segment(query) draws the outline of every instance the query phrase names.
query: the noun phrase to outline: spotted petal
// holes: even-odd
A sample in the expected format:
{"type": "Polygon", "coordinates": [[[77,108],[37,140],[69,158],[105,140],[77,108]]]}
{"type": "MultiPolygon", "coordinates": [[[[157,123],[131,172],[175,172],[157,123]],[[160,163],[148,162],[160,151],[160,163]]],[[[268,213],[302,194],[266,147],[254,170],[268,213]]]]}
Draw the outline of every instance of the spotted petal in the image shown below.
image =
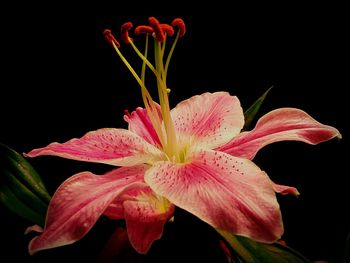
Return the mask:
{"type": "Polygon", "coordinates": [[[136,134],[130,131],[122,129],[105,128],[90,132],[86,134],[81,138],[75,138],[63,143],[52,143],[43,148],[35,149],[25,155],[31,157],[46,155],[52,155],[70,159],[83,161],[109,164],[119,166],[129,166],[137,164],[147,163],[162,158],[162,152],[157,148],[147,142],[136,134]]]}
{"type": "Polygon", "coordinates": [[[161,237],[163,233],[163,226],[173,214],[174,210],[174,205],[164,198],[165,197],[158,196],[145,184],[143,185],[139,185],[132,190],[134,193],[128,193],[129,197],[131,194],[132,198],[128,198],[123,204],[124,210],[124,215],[126,222],[129,239],[136,251],[143,254],[147,253],[153,242],[161,237]]]}
{"type": "Polygon", "coordinates": [[[225,92],[218,92],[214,93],[205,93],[201,95],[194,96],[187,100],[181,102],[170,112],[173,119],[175,128],[180,142],[188,143],[189,142],[201,145],[211,149],[222,145],[226,143],[239,133],[244,124],[244,119],[243,112],[237,97],[231,96],[225,92]]]}
{"type": "Polygon", "coordinates": [[[203,151],[193,156],[190,162],[182,164],[167,162],[159,162],[145,173],[145,180],[156,193],[165,197],[175,205],[186,210],[216,228],[236,234],[246,236],[262,242],[273,242],[280,238],[283,232],[283,228],[280,210],[272,183],[266,174],[259,169],[255,164],[248,160],[234,157],[224,153],[211,151],[203,151]]]}
{"type": "Polygon", "coordinates": [[[318,122],[302,110],[291,108],[280,108],[272,111],[263,116],[257,123],[255,128],[251,131],[242,133],[227,144],[216,149],[236,156],[252,159],[261,148],[269,144],[280,141],[292,140],[305,142],[311,144],[317,144],[331,139],[335,137],[341,138],[341,135],[338,130],[330,126],[324,125],[318,122]]]}
{"type": "Polygon", "coordinates": [[[82,238],[93,226],[104,211],[115,198],[119,194],[127,187],[134,183],[142,182],[146,170],[149,166],[143,165],[131,167],[123,167],[112,171],[102,176],[97,176],[89,172],[83,172],[75,175],[65,181],[58,189],[55,193],[49,205],[45,228],[43,233],[31,241],[29,245],[29,252],[32,254],[40,250],[71,244],[82,238]]]}
{"type": "Polygon", "coordinates": [[[273,183],[273,188],[275,191],[276,192],[283,195],[292,194],[296,196],[300,195],[299,190],[298,192],[297,188],[289,186],[277,184],[273,183]]]}
{"type": "MultiPolygon", "coordinates": [[[[124,117],[125,121],[127,121],[129,125],[129,130],[137,134],[148,142],[159,147],[161,146],[161,144],[158,136],[151,122],[146,110],[140,107],[139,107],[129,115],[125,115],[124,117]]],[[[161,114],[159,105],[155,103],[156,109],[158,110],[158,114],[161,120],[161,114]]]]}

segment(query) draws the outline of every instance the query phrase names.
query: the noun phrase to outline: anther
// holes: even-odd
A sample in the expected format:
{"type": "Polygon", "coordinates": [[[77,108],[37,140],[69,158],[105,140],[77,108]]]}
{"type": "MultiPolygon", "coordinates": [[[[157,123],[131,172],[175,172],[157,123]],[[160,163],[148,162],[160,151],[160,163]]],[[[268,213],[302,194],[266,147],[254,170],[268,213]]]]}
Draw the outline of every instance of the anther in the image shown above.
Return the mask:
{"type": "Polygon", "coordinates": [[[165,33],[170,36],[172,36],[174,34],[174,30],[173,27],[167,24],[160,24],[160,27],[163,32],[164,33],[165,33]]]}
{"type": "Polygon", "coordinates": [[[103,32],[104,37],[107,42],[113,46],[113,42],[119,49],[120,45],[119,43],[112,34],[111,30],[109,29],[105,29],[103,32]]]}
{"type": "Polygon", "coordinates": [[[129,36],[128,30],[129,31],[133,26],[134,25],[130,22],[128,22],[124,23],[121,27],[121,36],[123,40],[126,44],[130,44],[130,40],[131,42],[132,40],[129,36]]]}
{"type": "Polygon", "coordinates": [[[142,26],[137,26],[135,29],[134,33],[136,34],[134,35],[147,34],[152,34],[154,32],[153,28],[149,26],[141,25],[142,26]]]}
{"type": "Polygon", "coordinates": [[[150,24],[150,25],[153,29],[157,40],[162,43],[163,41],[164,43],[165,37],[163,31],[160,26],[160,24],[158,20],[154,17],[149,17],[148,20],[150,24]]]}
{"type": "Polygon", "coordinates": [[[186,32],[186,29],[184,21],[180,18],[177,18],[172,21],[172,26],[177,27],[178,27],[179,31],[179,36],[182,37],[183,37],[186,32]]]}

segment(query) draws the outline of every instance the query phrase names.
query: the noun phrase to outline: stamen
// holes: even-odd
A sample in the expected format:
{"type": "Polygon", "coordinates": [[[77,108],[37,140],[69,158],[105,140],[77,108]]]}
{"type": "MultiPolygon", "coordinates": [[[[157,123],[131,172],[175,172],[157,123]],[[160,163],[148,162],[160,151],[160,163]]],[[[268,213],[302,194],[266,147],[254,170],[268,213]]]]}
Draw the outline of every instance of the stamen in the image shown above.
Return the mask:
{"type": "Polygon", "coordinates": [[[165,33],[170,36],[174,35],[174,31],[173,27],[167,24],[160,24],[160,28],[162,29],[163,33],[165,33]]]}
{"type": "MultiPolygon", "coordinates": [[[[145,82],[145,77],[146,67],[146,63],[143,59],[142,65],[141,72],[141,80],[142,80],[144,84],[145,82]]],[[[148,34],[146,34],[145,45],[144,54],[144,56],[147,60],[148,50],[148,38],[149,40],[148,34]]]]}
{"type": "Polygon", "coordinates": [[[150,24],[150,25],[153,29],[157,40],[161,43],[165,40],[165,36],[162,29],[161,29],[159,21],[154,17],[149,17],[148,20],[150,24]]]}
{"type": "Polygon", "coordinates": [[[117,47],[118,48],[120,48],[120,44],[119,43],[112,34],[112,33],[110,29],[105,29],[103,32],[104,37],[107,42],[113,46],[113,42],[117,47]]]}
{"type": "Polygon", "coordinates": [[[129,31],[133,26],[134,25],[130,22],[128,22],[124,23],[121,27],[121,36],[123,40],[126,44],[130,44],[130,40],[131,42],[132,40],[129,36],[128,30],[129,31]]]}
{"type": "MultiPolygon", "coordinates": [[[[146,87],[144,82],[138,75],[126,59],[122,54],[118,47],[120,46],[111,33],[112,32],[108,29],[104,31],[105,38],[110,42],[120,58],[132,74],[140,86],[141,90],[142,97],[147,113],[156,132],[160,140],[162,146],[165,145],[165,137],[162,130],[160,118],[154,102],[146,87]]],[[[125,30],[127,31],[131,28],[130,25],[125,26],[125,30]]],[[[131,46],[134,43],[131,41],[131,46]]]]}
{"type": "Polygon", "coordinates": [[[184,21],[180,18],[177,18],[172,21],[172,26],[177,27],[178,27],[179,31],[179,36],[182,37],[183,37],[186,32],[186,29],[184,21]]]}
{"type": "MultiPolygon", "coordinates": [[[[167,88],[166,81],[169,64],[171,58],[178,39],[184,35],[186,30],[184,21],[180,18],[174,19],[172,25],[166,24],[160,24],[158,20],[154,17],[148,17],[149,25],[145,25],[137,26],[134,31],[135,35],[146,34],[146,40],[144,54],[141,53],[135,45],[133,41],[129,36],[129,31],[134,25],[130,22],[124,23],[121,27],[121,38],[126,43],[131,44],[137,55],[141,58],[142,62],[141,74],[139,76],[122,54],[118,42],[113,36],[110,29],[104,30],[104,35],[107,41],[111,43],[118,55],[137,81],[141,88],[141,94],[147,114],[159,139],[160,144],[169,160],[178,161],[182,161],[184,152],[179,152],[179,148],[175,131],[174,123],[170,114],[169,95],[170,89],[167,88]],[[158,92],[160,108],[160,112],[147,89],[145,84],[145,77],[146,65],[154,74],[157,81],[158,92]],[[154,39],[154,58],[155,66],[147,59],[148,50],[148,38],[150,34],[154,39]],[[177,32],[176,37],[167,56],[165,61],[166,40],[167,36],[173,36],[175,32],[173,26],[177,28],[177,32]]],[[[125,118],[132,118],[128,110],[124,110],[125,118]]]]}
{"type": "Polygon", "coordinates": [[[151,35],[154,31],[152,27],[144,25],[140,25],[142,26],[137,26],[135,29],[134,34],[135,32],[135,35],[145,34],[149,34],[151,35]]]}

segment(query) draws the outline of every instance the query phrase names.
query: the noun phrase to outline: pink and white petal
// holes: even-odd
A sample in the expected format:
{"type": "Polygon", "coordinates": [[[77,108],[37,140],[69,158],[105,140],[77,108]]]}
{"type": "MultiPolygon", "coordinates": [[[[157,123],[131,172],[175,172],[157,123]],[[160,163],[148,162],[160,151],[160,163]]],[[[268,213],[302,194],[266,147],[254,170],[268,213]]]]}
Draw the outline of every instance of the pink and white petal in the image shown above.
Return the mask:
{"type": "Polygon", "coordinates": [[[40,250],[71,244],[82,238],[93,226],[98,219],[109,205],[124,189],[132,184],[143,181],[144,173],[149,167],[145,165],[130,167],[122,167],[100,176],[95,175],[89,172],[83,172],[75,175],[66,180],[56,191],[49,205],[44,232],[30,241],[29,248],[30,255],[40,250]]]}
{"type": "Polygon", "coordinates": [[[44,231],[42,227],[38,225],[34,225],[29,227],[25,230],[25,234],[27,234],[33,232],[42,233],[44,231]]]}
{"type": "Polygon", "coordinates": [[[221,152],[209,151],[202,151],[192,156],[191,162],[180,164],[168,162],[159,162],[145,173],[145,180],[156,193],[165,197],[175,205],[188,211],[215,228],[251,238],[263,242],[273,242],[279,239],[283,232],[283,225],[279,205],[271,181],[265,173],[249,160],[235,157],[221,152]]]}
{"type": "Polygon", "coordinates": [[[175,207],[169,201],[162,197],[156,195],[148,185],[142,182],[135,183],[124,189],[109,206],[105,211],[104,214],[113,219],[125,218],[130,242],[138,253],[146,254],[154,241],[159,239],[162,236],[164,224],[172,217],[175,207]]]}
{"type": "Polygon", "coordinates": [[[230,96],[228,92],[217,92],[215,93],[205,93],[201,95],[194,96],[181,102],[171,111],[171,115],[174,122],[175,129],[180,143],[195,143],[210,149],[221,146],[229,141],[240,132],[244,124],[244,118],[243,111],[240,105],[238,98],[234,96],[230,96]]]}
{"type": "Polygon", "coordinates": [[[75,138],[63,143],[52,143],[45,147],[32,150],[24,156],[33,157],[47,155],[51,155],[76,160],[109,164],[117,166],[130,166],[145,163],[149,163],[163,158],[163,153],[157,148],[147,142],[136,134],[127,130],[110,128],[107,128],[89,132],[79,139],[75,138]]]}
{"type": "Polygon", "coordinates": [[[253,159],[257,152],[263,147],[274,142],[292,140],[305,142],[311,144],[317,144],[331,139],[336,137],[341,138],[340,132],[335,128],[318,122],[302,110],[294,108],[281,108],[272,111],[261,117],[252,131],[242,133],[227,144],[216,149],[236,156],[253,159]]]}
{"type": "Polygon", "coordinates": [[[130,242],[138,253],[145,254],[147,253],[154,241],[160,239],[163,233],[164,224],[173,216],[175,206],[164,198],[156,195],[146,184],[144,186],[134,189],[137,194],[131,200],[127,200],[123,203],[124,209],[124,214],[126,222],[128,234],[130,242]]]}
{"type": "Polygon", "coordinates": [[[117,197],[114,201],[112,201],[108,207],[106,209],[103,214],[111,219],[122,219],[124,218],[124,214],[123,201],[117,197]]]}
{"type": "Polygon", "coordinates": [[[104,215],[108,216],[111,219],[124,219],[124,208],[123,203],[127,200],[136,200],[140,193],[146,191],[145,189],[150,190],[150,188],[143,182],[137,182],[139,183],[134,183],[129,186],[124,188],[124,189],[109,205],[104,212],[104,215]]]}
{"type": "Polygon", "coordinates": [[[297,188],[289,186],[281,185],[279,184],[273,183],[273,189],[276,190],[274,191],[283,195],[292,194],[296,196],[299,196],[300,194],[298,190],[297,189],[297,188]]]}
{"type": "MultiPolygon", "coordinates": [[[[135,133],[144,139],[149,143],[158,147],[161,147],[161,143],[157,134],[151,122],[146,110],[140,107],[139,107],[129,115],[124,115],[124,120],[128,122],[129,126],[129,130],[135,133]]],[[[155,104],[161,121],[162,119],[161,113],[160,109],[160,106],[157,104],[155,104]]]]}
{"type": "Polygon", "coordinates": [[[126,229],[122,228],[123,227],[118,227],[112,235],[104,246],[97,259],[96,258],[96,262],[112,263],[119,262],[125,261],[125,254],[130,253],[130,252],[132,248],[130,243],[128,237],[126,229]]]}

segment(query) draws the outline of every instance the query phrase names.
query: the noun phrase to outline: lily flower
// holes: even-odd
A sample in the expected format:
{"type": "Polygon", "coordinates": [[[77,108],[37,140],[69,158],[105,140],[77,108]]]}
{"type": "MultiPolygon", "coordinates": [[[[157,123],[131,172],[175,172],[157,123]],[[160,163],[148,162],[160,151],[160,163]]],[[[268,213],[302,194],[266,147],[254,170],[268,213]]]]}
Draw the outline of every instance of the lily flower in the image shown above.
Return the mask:
{"type": "Polygon", "coordinates": [[[293,140],[316,144],[341,136],[337,129],[320,123],[303,111],[295,108],[281,108],[268,113],[259,120],[253,130],[241,132],[244,124],[244,114],[238,98],[226,92],[206,93],[192,97],[181,102],[171,110],[169,104],[169,91],[166,81],[168,66],[176,44],[186,31],[183,19],[175,19],[171,25],[160,24],[156,18],[151,17],[148,24],[135,28],[135,35],[145,34],[145,48],[143,53],[139,51],[129,33],[133,25],[129,22],[122,26],[121,38],[132,47],[144,63],[139,76],[121,53],[119,42],[115,39],[110,30],[104,32],[106,38],[140,85],[144,108],[140,107],[124,117],[128,124],[128,129],[106,128],[89,132],[80,138],[75,138],[63,143],[54,142],[45,147],[32,150],[25,156],[32,157],[51,155],[81,161],[109,164],[118,167],[103,175],[96,175],[89,172],[84,172],[74,175],[62,183],[55,193],[49,205],[45,227],[40,234],[29,243],[29,250],[31,254],[41,250],[70,244],[79,240],[91,229],[101,215],[105,215],[113,219],[125,219],[129,240],[138,253],[147,253],[153,242],[161,237],[165,223],[172,219],[176,207],[182,208],[217,229],[248,237],[258,241],[270,243],[277,241],[283,233],[283,224],[280,208],[276,198],[276,193],[299,195],[296,188],[277,184],[271,181],[267,174],[251,161],[258,151],[266,145],[283,140],[293,140]],[[159,98],[159,104],[153,100],[146,86],[145,75],[146,69],[151,70],[156,78],[159,98]],[[147,58],[149,37],[154,39],[154,64],[147,58]],[[175,38],[166,58],[166,45],[169,37],[174,34],[175,38]],[[175,35],[173,27],[178,28],[175,35]]]}

